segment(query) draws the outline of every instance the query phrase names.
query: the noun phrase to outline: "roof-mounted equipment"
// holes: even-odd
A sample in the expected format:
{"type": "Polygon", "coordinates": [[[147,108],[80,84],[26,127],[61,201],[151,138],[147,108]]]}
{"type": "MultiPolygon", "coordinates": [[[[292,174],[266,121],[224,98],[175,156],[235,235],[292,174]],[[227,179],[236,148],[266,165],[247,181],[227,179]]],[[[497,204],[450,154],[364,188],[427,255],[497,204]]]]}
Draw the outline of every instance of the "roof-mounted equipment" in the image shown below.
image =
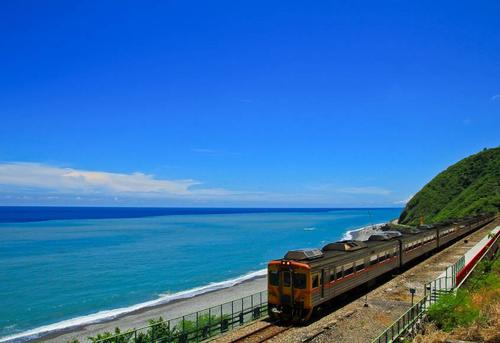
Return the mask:
{"type": "Polygon", "coordinates": [[[389,235],[385,233],[376,233],[378,234],[373,234],[367,239],[370,241],[386,241],[391,239],[392,237],[389,235]]]}
{"type": "Polygon", "coordinates": [[[348,240],[344,240],[346,241],[342,241],[326,244],[322,249],[323,252],[328,251],[354,251],[362,249],[367,247],[366,243],[360,241],[348,240]]]}
{"type": "Polygon", "coordinates": [[[284,258],[290,260],[310,260],[319,258],[323,256],[323,252],[321,250],[317,249],[300,249],[298,250],[294,250],[288,251],[284,258]]]}

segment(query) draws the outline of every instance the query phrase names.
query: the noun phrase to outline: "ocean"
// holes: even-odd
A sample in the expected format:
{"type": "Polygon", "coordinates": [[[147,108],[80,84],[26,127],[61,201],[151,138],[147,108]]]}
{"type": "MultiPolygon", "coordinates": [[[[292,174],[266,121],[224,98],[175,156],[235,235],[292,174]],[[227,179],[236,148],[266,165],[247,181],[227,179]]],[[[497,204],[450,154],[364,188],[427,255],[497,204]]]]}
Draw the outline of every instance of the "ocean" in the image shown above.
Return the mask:
{"type": "Polygon", "coordinates": [[[320,247],[326,243],[348,236],[348,231],[391,220],[399,216],[401,208],[375,209],[201,209],[93,208],[22,207],[0,207],[0,337],[11,336],[47,325],[56,328],[91,320],[98,321],[135,309],[184,297],[188,297],[218,288],[227,287],[244,280],[263,275],[268,261],[282,256],[290,249],[309,247],[320,247]]]}

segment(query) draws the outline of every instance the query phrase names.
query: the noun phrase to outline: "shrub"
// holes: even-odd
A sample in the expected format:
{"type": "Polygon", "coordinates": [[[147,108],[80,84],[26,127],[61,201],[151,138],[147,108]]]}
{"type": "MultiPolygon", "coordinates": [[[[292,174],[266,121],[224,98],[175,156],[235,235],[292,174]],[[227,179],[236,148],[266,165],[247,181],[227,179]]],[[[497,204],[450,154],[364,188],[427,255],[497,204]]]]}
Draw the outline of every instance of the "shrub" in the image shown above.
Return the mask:
{"type": "Polygon", "coordinates": [[[479,315],[479,311],[472,306],[469,294],[466,291],[460,290],[455,294],[451,293],[451,294],[444,295],[434,304],[429,309],[428,314],[430,319],[435,322],[437,326],[445,332],[449,332],[458,326],[464,326],[473,322],[479,315]]]}

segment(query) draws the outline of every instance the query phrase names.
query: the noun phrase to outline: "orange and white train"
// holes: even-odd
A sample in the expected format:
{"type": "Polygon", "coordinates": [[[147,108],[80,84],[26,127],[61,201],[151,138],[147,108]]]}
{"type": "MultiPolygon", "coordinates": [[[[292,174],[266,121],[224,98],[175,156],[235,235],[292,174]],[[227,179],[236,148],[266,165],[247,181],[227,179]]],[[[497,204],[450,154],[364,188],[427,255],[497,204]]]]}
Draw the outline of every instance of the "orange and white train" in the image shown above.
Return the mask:
{"type": "Polygon", "coordinates": [[[288,251],[284,258],[268,262],[268,311],[271,318],[279,318],[296,322],[307,321],[315,309],[327,302],[334,300],[346,292],[365,284],[391,271],[396,271],[401,267],[415,259],[426,254],[430,254],[454,241],[492,221],[495,217],[491,215],[482,215],[456,222],[430,226],[424,226],[411,230],[407,230],[403,233],[396,231],[382,231],[378,234],[373,235],[366,241],[341,241],[328,244],[321,249],[307,249],[288,251]]]}

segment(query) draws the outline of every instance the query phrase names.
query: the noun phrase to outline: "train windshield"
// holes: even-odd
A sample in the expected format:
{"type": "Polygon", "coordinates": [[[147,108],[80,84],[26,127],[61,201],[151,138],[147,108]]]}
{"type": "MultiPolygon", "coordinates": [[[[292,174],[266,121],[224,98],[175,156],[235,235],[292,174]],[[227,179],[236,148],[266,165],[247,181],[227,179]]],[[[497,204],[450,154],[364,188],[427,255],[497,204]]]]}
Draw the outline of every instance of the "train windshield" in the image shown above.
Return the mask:
{"type": "Polygon", "coordinates": [[[283,274],[283,286],[286,287],[290,287],[290,272],[288,271],[284,271],[283,274]]]}
{"type": "Polygon", "coordinates": [[[301,289],[305,289],[306,287],[306,275],[302,273],[294,273],[293,276],[293,284],[294,288],[301,289]]]}
{"type": "Polygon", "coordinates": [[[279,286],[279,275],[278,271],[270,271],[269,274],[269,283],[274,286],[279,286]]]}

